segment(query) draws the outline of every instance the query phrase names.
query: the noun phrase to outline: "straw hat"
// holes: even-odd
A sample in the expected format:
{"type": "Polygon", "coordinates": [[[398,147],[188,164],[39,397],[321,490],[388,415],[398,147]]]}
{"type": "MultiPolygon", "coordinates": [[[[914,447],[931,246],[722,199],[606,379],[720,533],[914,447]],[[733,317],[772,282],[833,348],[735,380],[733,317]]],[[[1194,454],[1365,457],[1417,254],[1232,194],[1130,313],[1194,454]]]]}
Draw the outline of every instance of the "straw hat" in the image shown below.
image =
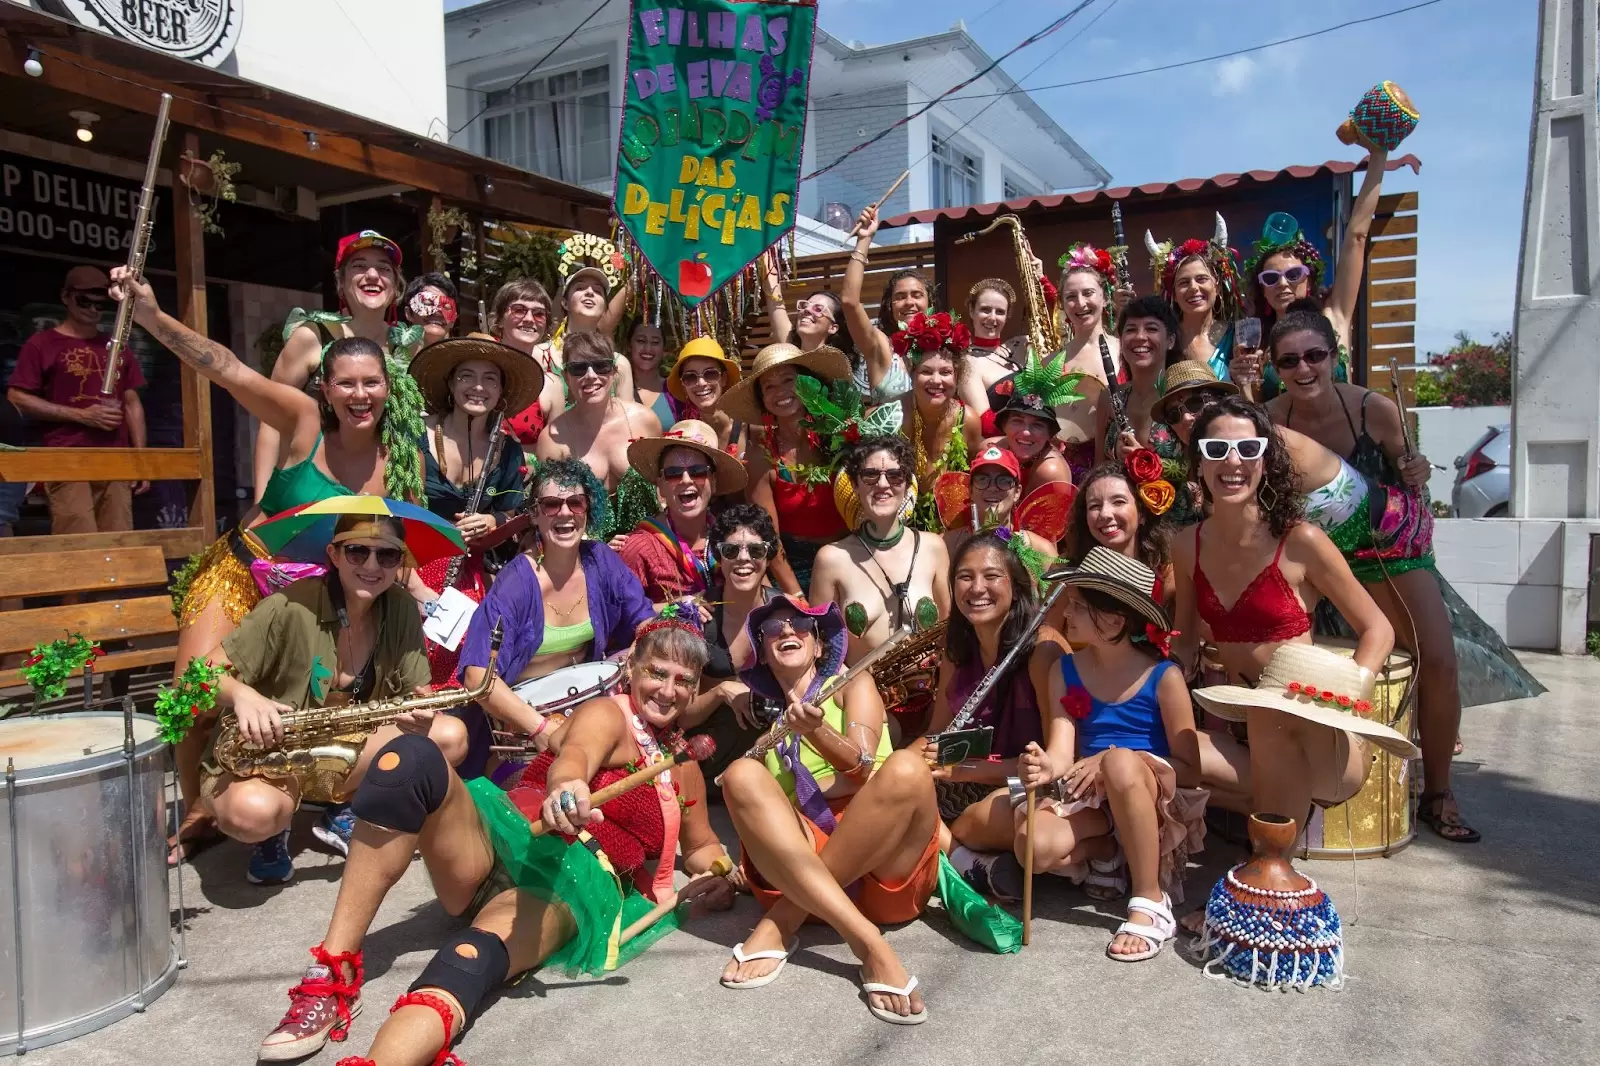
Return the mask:
{"type": "Polygon", "coordinates": [[[760,626],[779,609],[786,607],[796,612],[816,619],[823,652],[817,664],[817,676],[826,679],[837,673],[844,664],[848,641],[843,614],[838,604],[832,601],[814,607],[797,597],[781,593],[748,613],[745,629],[751,650],[751,656],[740,671],[740,678],[756,693],[771,699],[786,700],[768,665],[760,661],[758,649],[761,645],[760,626]]]}
{"type": "Polygon", "coordinates": [[[719,447],[717,434],[712,427],[698,420],[686,419],[676,423],[661,436],[639,438],[628,445],[627,454],[630,465],[652,483],[660,477],[662,457],[668,449],[679,447],[692,449],[712,460],[716,473],[718,494],[743,491],[748,479],[744,465],[719,447]]]}
{"type": "Polygon", "coordinates": [[[450,395],[449,379],[459,365],[470,360],[479,360],[491,363],[499,369],[502,377],[502,408],[508,415],[520,412],[538,400],[544,384],[544,372],[535,359],[483,333],[473,333],[465,337],[444,339],[422,348],[410,363],[410,372],[423,396],[429,411],[441,414],[449,409],[450,395]]]}
{"type": "Polygon", "coordinates": [[[1205,710],[1231,721],[1246,721],[1250,706],[1275,710],[1326,726],[1368,738],[1392,754],[1402,758],[1418,758],[1420,751],[1408,738],[1391,727],[1369,717],[1373,678],[1347,656],[1313,644],[1287,643],[1276,648],[1254,688],[1237,685],[1214,686],[1194,691],[1193,696],[1205,710]]]}
{"type": "Polygon", "coordinates": [[[1192,360],[1184,360],[1172,364],[1164,373],[1164,390],[1151,409],[1152,419],[1157,422],[1164,423],[1166,410],[1172,399],[1185,393],[1203,389],[1209,389],[1231,394],[1238,394],[1240,390],[1233,382],[1220,380],[1206,363],[1192,360]]]}
{"type": "Polygon", "coordinates": [[[1044,574],[1045,582],[1060,581],[1073,586],[1092,589],[1110,596],[1139,612],[1152,624],[1164,631],[1171,629],[1171,622],[1164,608],[1154,600],[1155,575],[1152,570],[1138,561],[1102,545],[1096,545],[1089,550],[1080,564],[1055,567],[1044,574]]]}
{"type": "Polygon", "coordinates": [[[704,358],[711,359],[721,364],[724,372],[724,394],[740,382],[742,373],[739,362],[727,355],[721,345],[712,337],[695,337],[681,347],[666,380],[665,386],[670,395],[683,403],[692,403],[680,380],[684,362],[691,358],[704,358]]]}
{"type": "Polygon", "coordinates": [[[771,371],[789,364],[812,371],[826,380],[844,380],[850,376],[850,359],[842,352],[826,344],[806,353],[790,343],[779,342],[764,347],[757,354],[750,374],[724,394],[720,408],[736,420],[759,424],[763,418],[763,412],[758,403],[756,390],[761,377],[771,371]]]}

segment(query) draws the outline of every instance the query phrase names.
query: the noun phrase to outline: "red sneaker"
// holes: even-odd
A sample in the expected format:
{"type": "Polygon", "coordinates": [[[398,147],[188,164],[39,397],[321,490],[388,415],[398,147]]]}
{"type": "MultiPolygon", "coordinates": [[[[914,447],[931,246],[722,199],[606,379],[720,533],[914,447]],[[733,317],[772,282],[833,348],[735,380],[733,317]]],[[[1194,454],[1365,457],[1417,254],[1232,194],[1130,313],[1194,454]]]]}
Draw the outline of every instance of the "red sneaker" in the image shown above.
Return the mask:
{"type": "Polygon", "coordinates": [[[292,1061],[314,1054],[330,1040],[337,1042],[345,1040],[352,1020],[361,1010],[360,988],[364,977],[360,952],[331,956],[320,945],[310,950],[317,962],[307,968],[301,982],[289,990],[291,1005],[279,1024],[261,1043],[258,1060],[269,1062],[292,1061]],[[342,979],[346,962],[352,967],[353,977],[348,981],[342,979]]]}

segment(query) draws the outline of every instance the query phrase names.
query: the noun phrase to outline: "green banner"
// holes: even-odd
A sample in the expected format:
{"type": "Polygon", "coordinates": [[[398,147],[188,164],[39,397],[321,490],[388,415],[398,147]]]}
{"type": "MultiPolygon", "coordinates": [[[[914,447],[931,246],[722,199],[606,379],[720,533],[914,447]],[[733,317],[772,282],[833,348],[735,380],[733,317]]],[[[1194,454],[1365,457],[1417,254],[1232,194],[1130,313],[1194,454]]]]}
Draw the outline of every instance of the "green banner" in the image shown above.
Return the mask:
{"type": "Polygon", "coordinates": [[[677,0],[672,6],[632,0],[627,74],[614,199],[616,215],[657,276],[691,308],[717,291],[790,231],[794,223],[809,85],[816,10],[813,4],[744,2],[736,0],[677,0]]]}

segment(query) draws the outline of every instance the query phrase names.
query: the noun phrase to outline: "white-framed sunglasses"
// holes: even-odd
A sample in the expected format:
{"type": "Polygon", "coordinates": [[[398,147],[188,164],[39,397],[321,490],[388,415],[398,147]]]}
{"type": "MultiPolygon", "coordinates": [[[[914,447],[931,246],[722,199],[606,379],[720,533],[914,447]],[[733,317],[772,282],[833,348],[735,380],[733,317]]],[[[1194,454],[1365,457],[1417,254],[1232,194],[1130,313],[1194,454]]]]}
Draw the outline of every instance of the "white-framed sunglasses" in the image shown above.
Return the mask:
{"type": "Polygon", "coordinates": [[[1201,457],[1207,460],[1220,462],[1226,460],[1231,451],[1242,461],[1253,461],[1263,458],[1268,441],[1264,436],[1237,439],[1205,438],[1198,440],[1198,449],[1201,457]]]}

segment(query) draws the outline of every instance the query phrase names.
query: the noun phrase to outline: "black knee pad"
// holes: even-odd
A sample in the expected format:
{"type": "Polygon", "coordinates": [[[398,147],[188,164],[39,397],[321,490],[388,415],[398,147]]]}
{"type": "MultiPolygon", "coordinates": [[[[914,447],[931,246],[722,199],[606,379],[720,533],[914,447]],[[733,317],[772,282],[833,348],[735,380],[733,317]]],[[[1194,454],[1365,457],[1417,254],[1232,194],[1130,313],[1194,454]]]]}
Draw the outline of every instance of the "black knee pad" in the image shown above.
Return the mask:
{"type": "Polygon", "coordinates": [[[509,956],[506,946],[497,935],[474,928],[468,928],[455,936],[438,951],[408,991],[413,992],[426,988],[439,989],[452,995],[462,1007],[466,1018],[470,1019],[485,997],[505,980],[509,971],[509,956]]]}
{"type": "Polygon", "coordinates": [[[441,751],[432,741],[422,736],[403,734],[388,742],[374,757],[351,803],[352,811],[358,818],[383,828],[409,833],[420,832],[428,815],[439,809],[447,793],[451,770],[441,751]]]}

